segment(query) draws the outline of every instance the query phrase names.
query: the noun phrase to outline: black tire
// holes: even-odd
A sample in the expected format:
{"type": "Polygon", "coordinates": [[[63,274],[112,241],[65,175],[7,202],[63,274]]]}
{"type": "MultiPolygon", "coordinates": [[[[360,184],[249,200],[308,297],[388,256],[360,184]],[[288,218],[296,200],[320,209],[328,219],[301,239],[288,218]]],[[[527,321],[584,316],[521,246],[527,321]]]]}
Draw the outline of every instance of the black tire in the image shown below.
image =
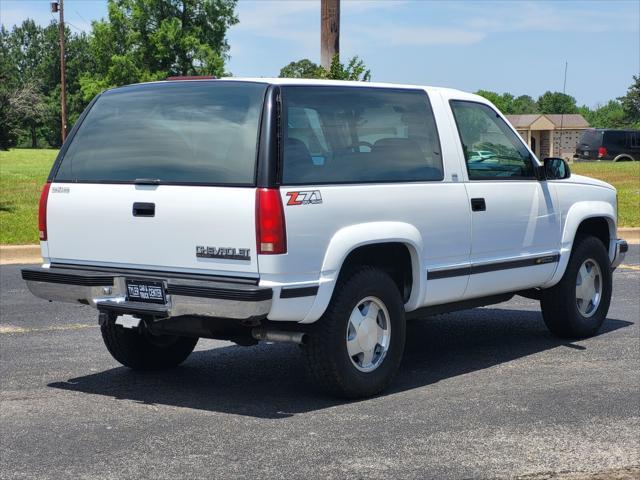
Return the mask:
{"type": "Polygon", "coordinates": [[[361,266],[349,271],[342,275],[335,289],[331,302],[324,314],[313,326],[310,332],[308,342],[303,348],[306,366],[312,381],[331,395],[343,398],[360,398],[375,395],[389,386],[401,362],[405,343],[406,328],[404,307],[398,287],[388,274],[381,270],[368,266],[361,266]],[[388,312],[391,331],[387,353],[375,370],[367,372],[360,371],[353,364],[347,351],[346,338],[350,314],[365,297],[375,297],[381,301],[388,312]]]}
{"type": "Polygon", "coordinates": [[[168,369],[176,366],[183,362],[192,352],[198,341],[198,337],[184,337],[164,335],[151,335],[143,325],[137,329],[130,329],[117,325],[112,319],[101,326],[102,337],[108,350],[114,358],[123,365],[135,370],[151,371],[168,369]]]}
{"type": "Polygon", "coordinates": [[[550,331],[558,337],[574,339],[591,337],[599,331],[606,317],[610,304],[612,289],[612,276],[610,262],[606,248],[598,238],[591,236],[578,236],[575,240],[567,268],[560,282],[553,287],[542,292],[541,305],[544,322],[550,331]],[[602,278],[602,290],[600,302],[594,313],[590,316],[584,316],[579,310],[576,300],[576,283],[579,269],[587,259],[593,259],[599,266],[602,278]]]}

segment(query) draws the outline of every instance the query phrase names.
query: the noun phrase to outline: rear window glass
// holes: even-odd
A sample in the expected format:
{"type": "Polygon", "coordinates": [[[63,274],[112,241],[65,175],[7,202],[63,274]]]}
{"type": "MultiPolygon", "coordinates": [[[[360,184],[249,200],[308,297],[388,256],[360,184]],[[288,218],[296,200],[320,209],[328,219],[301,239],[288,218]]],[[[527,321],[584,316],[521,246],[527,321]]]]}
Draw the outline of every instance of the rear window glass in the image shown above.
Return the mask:
{"type": "Polygon", "coordinates": [[[596,148],[601,145],[602,137],[602,131],[592,130],[594,129],[589,129],[584,131],[578,144],[596,148]]]}
{"type": "Polygon", "coordinates": [[[443,171],[440,147],[435,122],[427,94],[423,91],[350,87],[282,87],[284,136],[282,180],[286,184],[313,183],[344,183],[443,180],[443,171]]]}
{"type": "Polygon", "coordinates": [[[166,183],[228,184],[254,184],[258,132],[266,85],[257,83],[192,81],[188,82],[162,83],[121,88],[107,92],[100,97],[88,113],[67,151],[56,176],[56,181],[81,182],[132,182],[138,179],[151,179],[166,183]]]}

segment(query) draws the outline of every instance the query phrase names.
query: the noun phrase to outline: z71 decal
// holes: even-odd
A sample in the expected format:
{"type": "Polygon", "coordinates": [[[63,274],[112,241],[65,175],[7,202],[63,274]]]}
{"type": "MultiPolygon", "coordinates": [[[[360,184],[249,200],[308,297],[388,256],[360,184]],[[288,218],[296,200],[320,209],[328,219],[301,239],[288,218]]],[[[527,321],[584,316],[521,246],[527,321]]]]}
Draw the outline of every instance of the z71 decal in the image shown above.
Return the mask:
{"type": "Polygon", "coordinates": [[[320,191],[318,190],[311,191],[292,191],[285,193],[289,198],[287,205],[290,206],[304,205],[315,204],[321,204],[323,203],[320,191]]]}

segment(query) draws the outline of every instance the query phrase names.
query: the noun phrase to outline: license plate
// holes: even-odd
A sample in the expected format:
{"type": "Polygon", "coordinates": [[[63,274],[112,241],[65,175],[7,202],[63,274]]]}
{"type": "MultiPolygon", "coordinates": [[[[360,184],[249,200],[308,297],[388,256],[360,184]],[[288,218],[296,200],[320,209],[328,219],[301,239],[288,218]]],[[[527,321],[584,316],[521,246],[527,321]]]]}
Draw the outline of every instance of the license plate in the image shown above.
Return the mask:
{"type": "Polygon", "coordinates": [[[126,279],[127,295],[127,301],[134,301],[152,303],[165,304],[166,302],[164,287],[163,283],[159,281],[136,280],[132,279],[126,279]]]}
{"type": "Polygon", "coordinates": [[[583,154],[585,157],[589,157],[589,152],[590,151],[586,150],[584,152],[583,150],[583,154]]]}

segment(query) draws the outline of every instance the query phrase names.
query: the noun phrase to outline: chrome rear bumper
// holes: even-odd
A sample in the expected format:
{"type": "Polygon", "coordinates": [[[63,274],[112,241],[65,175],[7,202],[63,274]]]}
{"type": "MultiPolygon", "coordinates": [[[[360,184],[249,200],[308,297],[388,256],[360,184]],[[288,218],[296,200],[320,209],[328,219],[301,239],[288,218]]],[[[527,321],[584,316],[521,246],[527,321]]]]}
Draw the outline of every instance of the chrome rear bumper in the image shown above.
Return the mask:
{"type": "Polygon", "coordinates": [[[212,280],[206,278],[200,279],[191,274],[182,278],[177,274],[167,275],[161,272],[138,272],[94,270],[75,267],[71,268],[53,267],[46,264],[40,267],[26,268],[22,270],[22,276],[31,292],[36,296],[47,300],[85,304],[90,305],[99,310],[119,314],[146,315],[156,318],[164,318],[188,315],[199,315],[219,318],[246,319],[267,316],[271,307],[273,293],[271,289],[257,286],[254,280],[235,279],[231,282],[222,281],[219,277],[212,280]],[[158,304],[127,300],[125,278],[133,278],[141,280],[162,281],[166,294],[167,304],[158,304]]]}
{"type": "Polygon", "coordinates": [[[616,242],[615,256],[611,264],[612,269],[616,268],[621,264],[625,257],[626,252],[628,251],[628,244],[625,240],[621,239],[617,239],[616,242]]]}

